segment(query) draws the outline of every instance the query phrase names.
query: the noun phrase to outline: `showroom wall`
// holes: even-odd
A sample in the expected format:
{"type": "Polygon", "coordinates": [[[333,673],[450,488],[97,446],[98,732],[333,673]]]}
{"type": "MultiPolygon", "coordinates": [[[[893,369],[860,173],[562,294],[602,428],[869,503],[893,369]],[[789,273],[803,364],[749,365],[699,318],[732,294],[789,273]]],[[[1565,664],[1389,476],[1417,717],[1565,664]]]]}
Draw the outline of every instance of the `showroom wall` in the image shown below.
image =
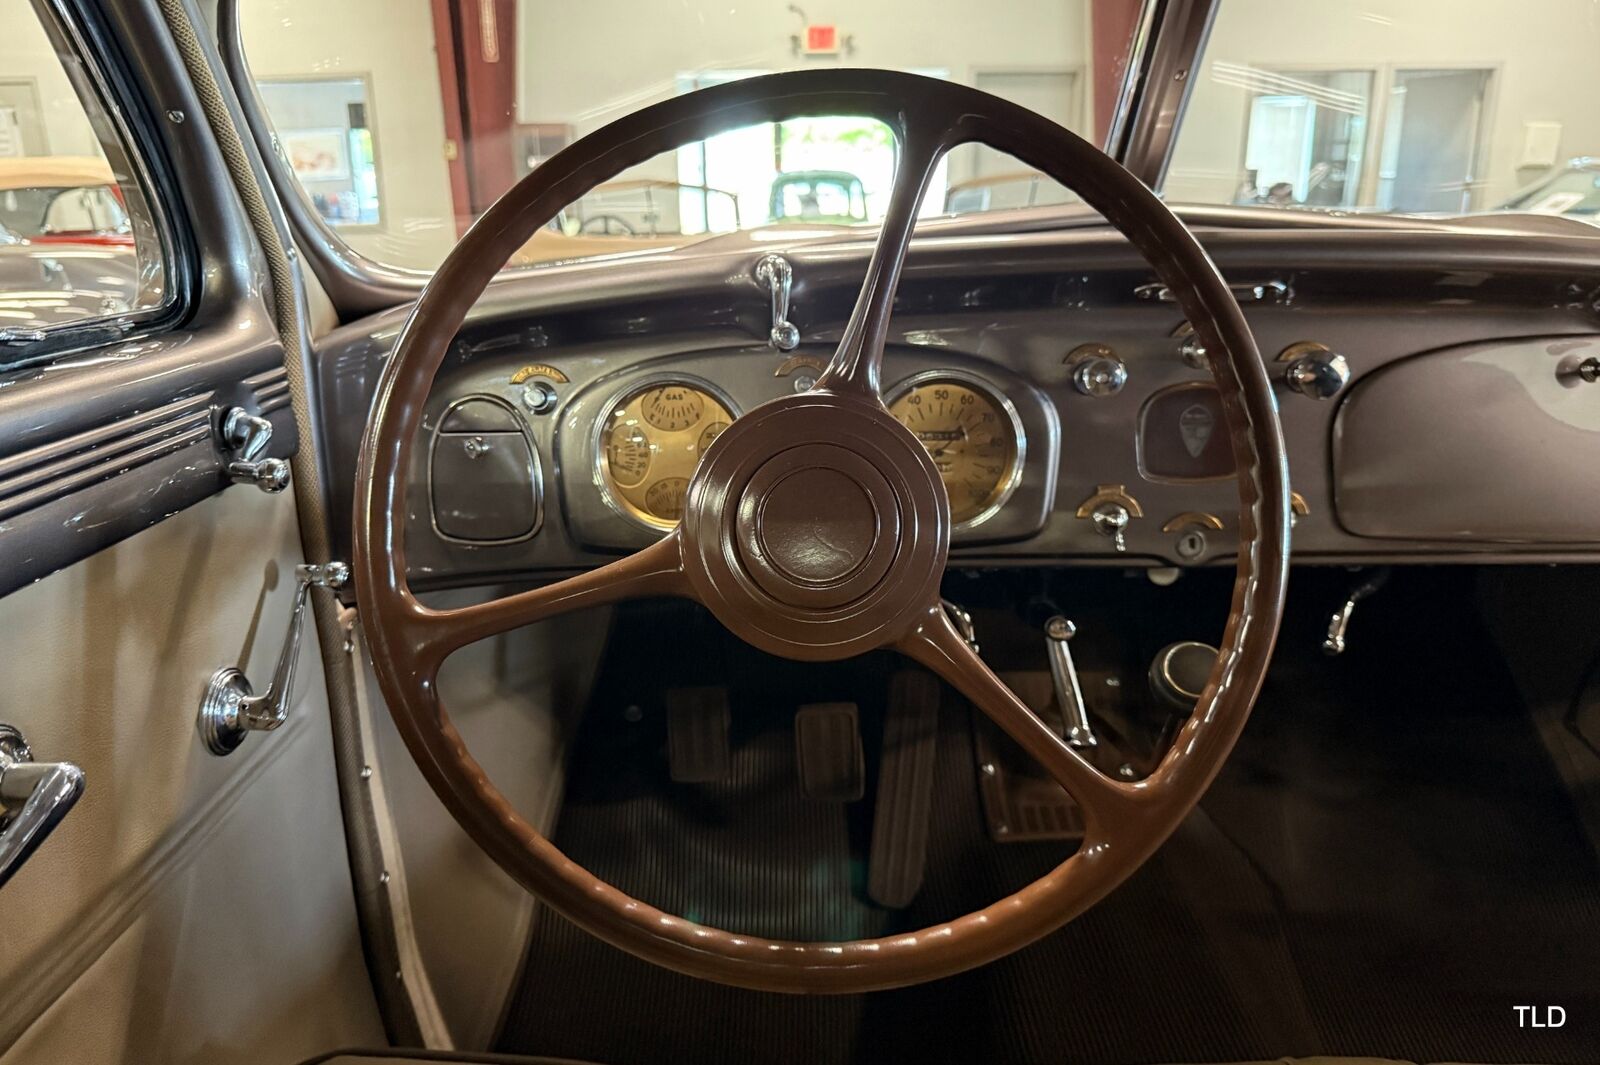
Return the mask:
{"type": "MultiPolygon", "coordinates": [[[[1090,37],[1087,0],[1010,0],[997,4],[958,0],[801,4],[812,22],[837,24],[841,37],[851,38],[855,50],[836,59],[796,57],[791,50],[791,36],[801,32],[802,22],[783,0],[747,3],[712,0],[641,4],[633,0],[521,0],[519,7],[519,122],[569,122],[581,134],[636,107],[674,94],[678,76],[704,70],[778,71],[801,67],[842,65],[936,72],[972,84],[978,71],[1081,71],[1088,63],[1090,37]]],[[[1092,105],[1085,80],[1077,125],[1080,129],[1092,105]]]]}
{"type": "Polygon", "coordinates": [[[405,265],[437,264],[456,240],[445,152],[446,138],[429,0],[240,0],[241,23],[253,72],[260,79],[364,78],[369,90],[368,117],[376,150],[380,220],[377,226],[341,226],[340,231],[356,249],[379,260],[405,265]]]}
{"type": "MultiPolygon", "coordinates": [[[[1223,0],[1165,186],[1170,200],[1229,203],[1241,181],[1250,91],[1237,83],[1239,66],[1280,71],[1309,68],[1377,71],[1372,107],[1382,109],[1387,80],[1396,69],[1490,68],[1479,178],[1485,183],[1474,197],[1474,208],[1488,208],[1549,171],[1546,166],[1522,167],[1530,122],[1561,124],[1555,159],[1600,154],[1600,107],[1590,95],[1576,91],[1571,71],[1591,71],[1595,61],[1595,9],[1591,4],[1569,0],[1531,0],[1468,4],[1460,0],[1325,0],[1303,5],[1274,0],[1223,0]]],[[[1369,203],[1376,192],[1376,181],[1368,181],[1362,193],[1369,203]]],[[[1370,150],[1367,163],[1376,165],[1378,150],[1370,150]]]]}
{"type": "Polygon", "coordinates": [[[7,154],[52,155],[102,155],[96,137],[29,0],[0,0],[0,24],[7,31],[0,35],[0,107],[14,109],[7,117],[15,120],[16,143],[6,144],[7,154]]]}

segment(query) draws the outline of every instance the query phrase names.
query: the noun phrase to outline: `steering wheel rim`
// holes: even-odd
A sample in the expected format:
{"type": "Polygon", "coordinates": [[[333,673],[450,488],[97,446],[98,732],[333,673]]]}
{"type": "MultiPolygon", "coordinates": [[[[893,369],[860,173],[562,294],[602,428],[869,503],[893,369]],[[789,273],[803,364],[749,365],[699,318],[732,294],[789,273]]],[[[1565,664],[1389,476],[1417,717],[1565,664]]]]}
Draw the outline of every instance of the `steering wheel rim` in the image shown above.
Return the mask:
{"type": "Polygon", "coordinates": [[[1194,236],[1147,188],[1101,151],[1040,115],[966,86],[885,70],[833,70],[776,74],[705,89],[642,109],[580,139],[519,182],[466,233],[429,283],[399,336],[378,384],[358,466],[353,564],[362,623],[381,689],[414,761],[459,824],[513,878],[584,929],[639,957],[684,973],[751,989],[804,993],[855,993],[938,979],[1003,956],[1058,928],[1101,899],[1143,863],[1193,807],[1232,748],[1260,689],[1281,618],[1288,561],[1289,493],[1281,425],[1265,368],[1238,304],[1194,236]],[[1171,290],[1209,352],[1234,454],[1240,494],[1238,574],[1218,661],[1195,710],[1156,770],[1136,784],[1106,778],[1040,721],[982,662],[954,629],[937,598],[951,533],[948,499],[925,449],[882,407],[879,372],[896,285],[923,193],[939,159],[952,147],[975,140],[1008,153],[1071,187],[1130,240],[1171,290]],[[449,653],[478,640],[575,609],[658,595],[698,599],[747,642],[790,657],[824,661],[891,646],[950,682],[1035,757],[1084,809],[1086,829],[1082,846],[1050,873],[983,909],[917,932],[828,944],[773,940],[696,924],[635,899],[574,863],[514,810],[470,754],[438,699],[437,671],[449,653]],[[736,420],[708,450],[692,480],[680,526],[649,548],[577,577],[482,604],[442,611],[421,606],[407,586],[403,533],[407,471],[432,381],[471,305],[526,237],[591,187],[665,150],[747,124],[826,114],[852,114],[884,120],[900,138],[900,167],[858,302],[830,365],[811,392],[768,402],[736,420]],[[819,493],[852,500],[849,519],[810,514],[802,501],[819,493]],[[810,549],[841,536],[848,542],[842,559],[810,549]]]}

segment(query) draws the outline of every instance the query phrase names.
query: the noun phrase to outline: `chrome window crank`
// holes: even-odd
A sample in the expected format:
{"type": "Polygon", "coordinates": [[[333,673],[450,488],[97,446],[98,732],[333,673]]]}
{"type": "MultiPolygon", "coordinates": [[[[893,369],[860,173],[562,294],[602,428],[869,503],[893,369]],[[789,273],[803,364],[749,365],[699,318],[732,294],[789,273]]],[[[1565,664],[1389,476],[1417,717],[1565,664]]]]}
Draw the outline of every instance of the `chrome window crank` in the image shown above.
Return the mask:
{"type": "Polygon", "coordinates": [[[36,762],[21,733],[9,725],[0,724],[0,888],[4,885],[63,819],[82,794],[85,784],[84,774],[78,766],[69,762],[47,763],[36,762]]]}
{"type": "Polygon", "coordinates": [[[771,329],[769,335],[769,344],[778,351],[790,351],[799,345],[799,331],[788,319],[793,273],[790,263],[781,255],[770,254],[763,257],[757,264],[755,271],[756,280],[771,293],[771,329]]]}
{"type": "Polygon", "coordinates": [[[236,483],[251,483],[267,493],[280,492],[290,484],[290,465],[286,460],[263,456],[274,431],[271,422],[263,417],[251,414],[242,408],[234,406],[224,415],[220,428],[223,449],[232,456],[226,467],[229,478],[236,483]]]}
{"type": "Polygon", "coordinates": [[[234,667],[223,667],[213,674],[202,697],[197,725],[209,752],[220,756],[229,754],[239,746],[250,731],[273,731],[285,722],[293,697],[294,677],[308,596],[312,587],[339,589],[349,579],[349,566],[335,560],[324,565],[301,565],[296,567],[297,585],[287,633],[267,691],[255,696],[252,686],[242,671],[234,667]]]}

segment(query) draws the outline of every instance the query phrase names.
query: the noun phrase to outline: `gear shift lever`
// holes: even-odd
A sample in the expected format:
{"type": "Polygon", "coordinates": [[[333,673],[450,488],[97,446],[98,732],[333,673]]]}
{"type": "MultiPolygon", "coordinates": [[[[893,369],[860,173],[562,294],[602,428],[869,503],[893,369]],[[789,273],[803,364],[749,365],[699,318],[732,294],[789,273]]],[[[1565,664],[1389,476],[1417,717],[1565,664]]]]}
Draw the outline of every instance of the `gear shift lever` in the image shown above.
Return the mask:
{"type": "Polygon", "coordinates": [[[1076,624],[1058,614],[1046,622],[1047,651],[1054,687],[1056,700],[1063,716],[1066,743],[1075,748],[1094,748],[1098,742],[1092,728],[1068,644],[1076,632],[1076,624]]]}

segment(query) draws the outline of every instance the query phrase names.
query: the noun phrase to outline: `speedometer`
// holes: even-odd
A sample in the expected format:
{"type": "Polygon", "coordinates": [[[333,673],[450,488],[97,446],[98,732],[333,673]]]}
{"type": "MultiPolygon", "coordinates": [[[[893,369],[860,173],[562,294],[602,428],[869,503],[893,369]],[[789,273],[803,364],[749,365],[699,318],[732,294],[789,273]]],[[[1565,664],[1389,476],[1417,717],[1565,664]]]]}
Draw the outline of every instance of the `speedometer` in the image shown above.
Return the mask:
{"type": "Polygon", "coordinates": [[[1023,438],[1017,418],[1007,402],[979,382],[955,375],[936,374],[911,379],[889,404],[889,412],[921,441],[932,457],[949,496],[953,522],[957,525],[973,525],[987,518],[1004,503],[1017,482],[1023,438]]]}
{"type": "Polygon", "coordinates": [[[645,385],[626,393],[612,402],[599,427],[597,455],[599,480],[609,500],[623,513],[654,528],[667,530],[681,520],[688,483],[703,453],[735,417],[730,404],[703,386],[678,379],[645,385]]]}

